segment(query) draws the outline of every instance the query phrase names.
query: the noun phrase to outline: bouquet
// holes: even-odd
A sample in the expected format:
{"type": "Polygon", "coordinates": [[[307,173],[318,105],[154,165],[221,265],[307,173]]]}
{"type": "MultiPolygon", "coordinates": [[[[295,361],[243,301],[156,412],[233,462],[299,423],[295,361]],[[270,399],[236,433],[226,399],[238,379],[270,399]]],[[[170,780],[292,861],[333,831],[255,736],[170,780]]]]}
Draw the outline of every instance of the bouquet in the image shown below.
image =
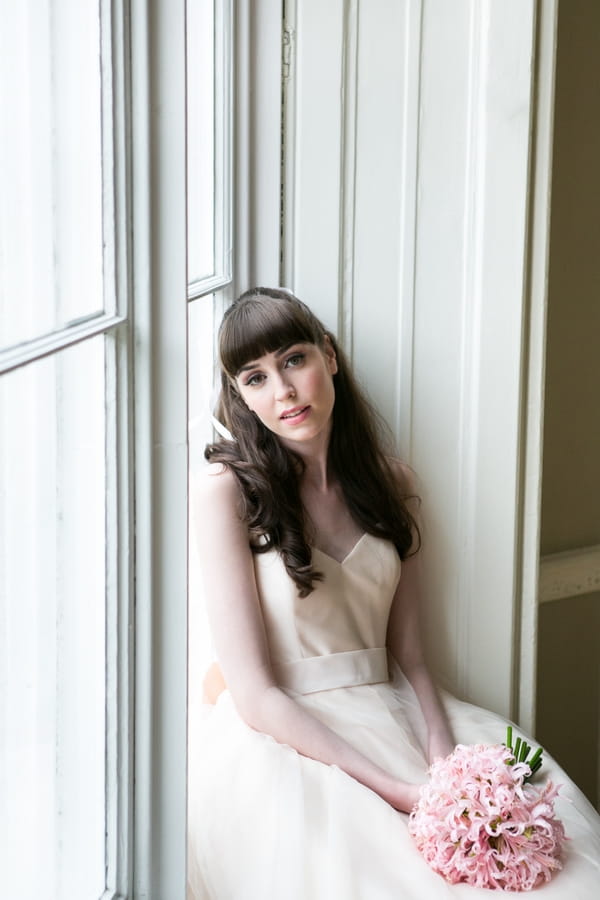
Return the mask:
{"type": "Polygon", "coordinates": [[[458,745],[447,758],[435,760],[430,769],[430,781],[421,788],[420,798],[409,817],[409,830],[426,861],[450,883],[464,882],[479,887],[518,891],[529,890],[549,881],[555,870],[561,869],[560,856],[565,836],[563,825],[554,815],[554,800],[559,790],[549,781],[542,789],[528,783],[542,764],[541,747],[527,763],[530,746],[519,738],[512,748],[512,730],[509,726],[506,745],[458,745]]]}

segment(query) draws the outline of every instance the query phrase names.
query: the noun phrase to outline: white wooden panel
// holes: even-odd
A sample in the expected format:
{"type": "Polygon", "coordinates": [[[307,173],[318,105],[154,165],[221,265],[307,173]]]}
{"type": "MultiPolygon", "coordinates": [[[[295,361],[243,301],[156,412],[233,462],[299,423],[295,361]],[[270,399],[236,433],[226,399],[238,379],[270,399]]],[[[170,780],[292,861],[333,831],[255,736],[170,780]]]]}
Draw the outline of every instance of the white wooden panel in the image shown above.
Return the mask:
{"type": "Polygon", "coordinates": [[[249,89],[250,89],[252,176],[247,185],[251,198],[251,219],[248,223],[246,233],[250,246],[250,283],[244,287],[260,285],[276,286],[279,278],[281,102],[281,0],[262,0],[258,2],[248,2],[252,45],[249,89]]]}
{"type": "MultiPolygon", "coordinates": [[[[409,437],[410,407],[401,407],[401,386],[410,376],[412,361],[412,321],[418,116],[421,1],[391,4],[384,0],[360,5],[358,44],[356,142],[356,157],[354,173],[355,186],[352,329],[355,364],[385,417],[396,432],[405,457],[410,457],[409,437]]],[[[350,194],[351,186],[344,182],[344,191],[350,194]]]]}
{"type": "Polygon", "coordinates": [[[282,30],[281,7],[279,0],[237,0],[233,5],[234,27],[234,152],[234,248],[232,296],[236,296],[249,288],[257,286],[275,286],[280,283],[281,133],[282,124],[281,99],[281,34],[282,30]]]}
{"type": "Polygon", "coordinates": [[[292,56],[293,76],[295,80],[295,132],[287,136],[295,144],[294,169],[287,174],[292,188],[286,191],[286,219],[290,218],[294,237],[290,264],[282,276],[283,282],[314,308],[328,327],[337,330],[340,259],[340,174],[342,146],[342,109],[341,102],[343,59],[344,7],[342,0],[330,0],[325,4],[316,0],[303,0],[296,4],[295,35],[292,56]]]}
{"type": "Polygon", "coordinates": [[[420,130],[415,317],[412,444],[414,460],[423,480],[427,529],[425,540],[431,606],[428,633],[438,638],[433,644],[438,669],[452,687],[457,687],[456,657],[464,654],[459,605],[456,597],[464,560],[463,541],[467,535],[459,534],[460,474],[465,447],[460,446],[461,369],[468,365],[469,343],[463,344],[462,331],[465,323],[474,321],[461,310],[464,257],[464,213],[468,117],[469,57],[476,51],[472,44],[468,3],[456,3],[452,9],[438,4],[424,19],[420,130]],[[428,61],[438,58],[439,64],[433,65],[428,61]]]}
{"type": "Polygon", "coordinates": [[[462,694],[508,715],[512,710],[516,549],[518,523],[522,336],[533,36],[533,2],[509,2],[501,4],[458,2],[449,5],[439,2],[426,5],[423,25],[422,76],[413,399],[413,451],[427,488],[431,532],[428,553],[433,621],[443,621],[445,628],[430,628],[434,653],[448,682],[462,694]]]}

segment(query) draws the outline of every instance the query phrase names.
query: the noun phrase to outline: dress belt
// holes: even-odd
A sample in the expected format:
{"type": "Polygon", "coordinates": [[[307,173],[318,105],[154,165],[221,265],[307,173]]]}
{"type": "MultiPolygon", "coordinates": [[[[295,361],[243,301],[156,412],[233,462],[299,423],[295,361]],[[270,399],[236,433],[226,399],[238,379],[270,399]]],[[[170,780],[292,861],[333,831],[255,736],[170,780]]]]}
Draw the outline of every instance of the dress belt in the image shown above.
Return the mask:
{"type": "Polygon", "coordinates": [[[387,653],[386,648],[369,648],[342,652],[320,656],[304,658],[284,663],[274,664],[273,669],[278,685],[297,694],[305,694],[337,688],[384,682],[389,680],[387,653]]]}

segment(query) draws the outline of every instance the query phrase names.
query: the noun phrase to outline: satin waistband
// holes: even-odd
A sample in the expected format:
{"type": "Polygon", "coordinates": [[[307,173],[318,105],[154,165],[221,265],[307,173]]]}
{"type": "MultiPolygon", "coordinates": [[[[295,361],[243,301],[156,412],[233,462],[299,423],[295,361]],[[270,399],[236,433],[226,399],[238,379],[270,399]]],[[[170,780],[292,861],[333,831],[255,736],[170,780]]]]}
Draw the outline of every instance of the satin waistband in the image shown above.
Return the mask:
{"type": "Polygon", "coordinates": [[[337,688],[384,682],[389,680],[387,653],[386,648],[368,648],[300,659],[285,663],[274,664],[273,669],[278,684],[283,688],[298,694],[305,694],[337,688]]]}

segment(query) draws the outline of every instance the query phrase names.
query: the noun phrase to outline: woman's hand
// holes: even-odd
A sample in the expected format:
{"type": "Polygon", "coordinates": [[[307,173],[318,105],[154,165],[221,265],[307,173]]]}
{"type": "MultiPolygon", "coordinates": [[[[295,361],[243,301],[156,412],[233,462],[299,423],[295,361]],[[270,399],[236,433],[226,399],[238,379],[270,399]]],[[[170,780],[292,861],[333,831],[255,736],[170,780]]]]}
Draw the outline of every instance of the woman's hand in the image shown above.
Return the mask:
{"type": "Polygon", "coordinates": [[[449,730],[443,729],[441,732],[430,734],[428,742],[428,758],[430,765],[437,758],[445,758],[454,750],[455,745],[449,730]]]}
{"type": "Polygon", "coordinates": [[[416,804],[419,798],[421,785],[403,781],[390,777],[389,783],[379,794],[394,808],[403,812],[410,813],[413,808],[416,804]]]}

